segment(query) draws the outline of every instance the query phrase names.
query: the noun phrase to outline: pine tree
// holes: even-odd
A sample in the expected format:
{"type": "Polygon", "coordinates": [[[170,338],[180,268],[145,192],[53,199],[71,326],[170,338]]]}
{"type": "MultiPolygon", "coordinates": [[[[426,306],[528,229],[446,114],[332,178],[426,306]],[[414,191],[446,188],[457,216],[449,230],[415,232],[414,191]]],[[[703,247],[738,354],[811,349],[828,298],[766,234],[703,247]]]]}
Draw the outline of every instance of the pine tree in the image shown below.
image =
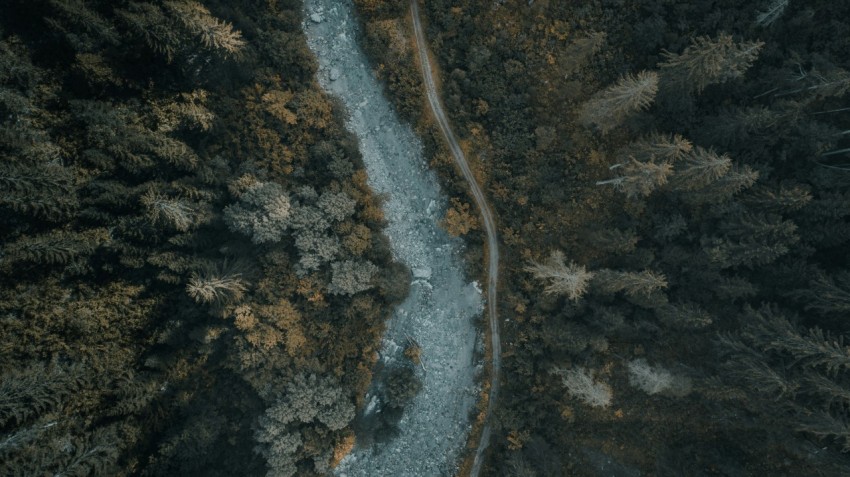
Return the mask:
{"type": "Polygon", "coordinates": [[[850,347],[844,345],[842,337],[834,337],[818,328],[811,328],[805,333],[801,333],[791,321],[798,321],[777,306],[765,305],[757,310],[749,307],[745,310],[745,319],[749,324],[749,336],[758,347],[766,352],[771,351],[785,353],[794,359],[794,364],[803,367],[820,368],[830,375],[836,376],[838,372],[850,370],[850,347]]]}
{"type": "Polygon", "coordinates": [[[667,162],[656,163],[652,162],[640,162],[631,157],[628,162],[614,165],[609,168],[620,174],[617,178],[607,180],[597,181],[595,185],[610,185],[626,194],[629,198],[649,196],[657,188],[665,184],[672,171],[672,165],[667,162]]]}
{"type": "Polygon", "coordinates": [[[160,7],[152,3],[129,2],[125,8],[119,8],[115,10],[116,16],[126,24],[132,32],[144,39],[145,43],[154,51],[165,56],[166,60],[170,63],[182,46],[182,39],[160,7]]]}
{"type": "Polygon", "coordinates": [[[692,151],[693,147],[690,141],[678,134],[661,134],[655,133],[641,139],[641,140],[631,143],[617,153],[617,157],[624,162],[630,157],[642,162],[647,162],[655,160],[675,163],[677,161],[687,156],[692,151]]]}
{"type": "Polygon", "coordinates": [[[59,230],[33,236],[23,236],[3,249],[3,255],[0,259],[0,265],[6,266],[23,262],[25,263],[51,265],[60,264],[68,264],[75,260],[89,256],[101,245],[110,241],[109,231],[105,229],[91,229],[83,232],[70,232],[59,230]]]}
{"type": "Polygon", "coordinates": [[[763,186],[754,189],[741,198],[742,202],[756,209],[768,212],[781,213],[795,212],[801,209],[811,202],[813,198],[811,192],[807,186],[796,184],[782,184],[774,188],[763,186]]]}
{"type": "Polygon", "coordinates": [[[579,116],[580,121],[586,126],[596,125],[604,134],[619,125],[629,116],[650,106],[657,92],[658,84],[658,76],[655,72],[643,71],[635,75],[628,74],[624,76],[615,84],[596,94],[582,106],[579,116]]]}
{"type": "Polygon", "coordinates": [[[56,17],[52,16],[45,18],[46,23],[56,30],[65,34],[69,43],[79,51],[84,52],[85,50],[98,48],[93,42],[86,41],[89,34],[99,42],[113,46],[120,44],[120,38],[113,25],[87,6],[82,0],[50,0],[49,3],[56,17]]]}
{"type": "Polygon", "coordinates": [[[701,147],[697,147],[675,166],[670,183],[671,187],[679,191],[687,191],[702,188],[724,176],[731,168],[731,159],[726,154],[720,155],[711,150],[707,150],[701,147]]]}
{"type": "Polygon", "coordinates": [[[7,371],[0,378],[0,427],[5,427],[12,423],[19,425],[27,422],[33,418],[55,409],[82,387],[85,383],[85,370],[80,366],[64,366],[56,364],[35,364],[24,369],[7,371]]]}
{"type": "Polygon", "coordinates": [[[205,6],[197,2],[189,0],[177,0],[175,1],[167,1],[163,4],[173,12],[179,21],[194,35],[200,38],[205,47],[220,50],[226,55],[237,56],[245,44],[240,32],[233,29],[232,25],[214,17],[205,6]]]}
{"type": "Polygon", "coordinates": [[[716,38],[698,37],[680,54],[664,52],[666,61],[660,65],[665,79],[688,90],[700,92],[707,86],[713,84],[720,84],[742,76],[755,60],[764,43],[759,41],[735,43],[731,35],[722,33],[716,38]]]}
{"type": "Polygon", "coordinates": [[[813,310],[823,314],[833,314],[842,315],[850,311],[850,273],[846,272],[840,272],[832,277],[824,273],[818,274],[810,283],[808,289],[798,291],[796,295],[805,300],[805,308],[808,310],[813,310]]]}
{"type": "Polygon", "coordinates": [[[723,268],[742,266],[752,267],[756,265],[764,265],[770,263],[789,252],[792,246],[799,241],[796,224],[775,214],[765,214],[744,212],[728,218],[719,225],[718,230],[723,233],[723,237],[706,238],[702,240],[703,249],[712,262],[719,264],[723,268]]]}
{"type": "Polygon", "coordinates": [[[49,219],[55,221],[66,219],[79,207],[74,181],[73,173],[67,168],[54,163],[49,163],[41,165],[29,166],[18,163],[0,164],[0,206],[5,206],[16,212],[49,219]]]}
{"type": "Polygon", "coordinates": [[[759,173],[748,166],[737,167],[733,165],[728,172],[721,177],[705,186],[683,195],[684,200],[690,204],[721,203],[730,199],[736,194],[751,187],[759,179],[759,173]]]}
{"type": "Polygon", "coordinates": [[[671,328],[686,329],[700,329],[712,325],[713,319],[709,313],[699,306],[693,303],[675,303],[656,308],[655,312],[660,321],[671,328]]]}
{"type": "Polygon", "coordinates": [[[629,272],[603,269],[596,272],[593,278],[593,285],[598,289],[604,293],[614,293],[622,291],[629,296],[648,296],[652,293],[659,290],[666,289],[668,285],[666,278],[663,274],[648,270],[641,272],[629,272]]]}

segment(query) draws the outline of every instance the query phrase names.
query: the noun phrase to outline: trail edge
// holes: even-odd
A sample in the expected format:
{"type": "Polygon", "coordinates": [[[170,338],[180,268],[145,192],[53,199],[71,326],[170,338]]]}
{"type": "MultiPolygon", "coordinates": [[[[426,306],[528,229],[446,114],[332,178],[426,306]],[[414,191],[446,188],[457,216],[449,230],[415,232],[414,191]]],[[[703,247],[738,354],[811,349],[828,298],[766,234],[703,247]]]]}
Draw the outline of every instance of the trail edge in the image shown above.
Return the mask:
{"type": "Polygon", "coordinates": [[[491,421],[498,397],[500,383],[501,361],[501,349],[498,317],[497,312],[497,287],[499,267],[499,247],[496,229],[491,209],[470,168],[464,153],[457,140],[447,118],[437,91],[428,57],[427,46],[420,18],[417,0],[411,0],[411,12],[420,63],[428,100],[439,127],[449,146],[455,161],[468,184],[483,220],[488,247],[488,270],[487,307],[489,319],[491,354],[492,360],[490,385],[487,408],[481,433],[469,477],[478,477],[483,460],[483,455],[489,444],[491,433],[491,421]]]}

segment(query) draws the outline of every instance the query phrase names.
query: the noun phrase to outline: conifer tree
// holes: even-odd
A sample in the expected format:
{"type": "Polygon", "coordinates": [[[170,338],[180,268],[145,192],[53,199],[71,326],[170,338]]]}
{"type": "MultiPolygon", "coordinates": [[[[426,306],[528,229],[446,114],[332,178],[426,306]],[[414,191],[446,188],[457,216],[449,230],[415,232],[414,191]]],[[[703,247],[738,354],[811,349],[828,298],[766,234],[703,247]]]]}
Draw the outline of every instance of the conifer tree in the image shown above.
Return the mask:
{"type": "Polygon", "coordinates": [[[772,187],[762,186],[755,188],[742,197],[743,202],[759,210],[768,212],[781,213],[795,212],[801,209],[811,202],[813,198],[811,192],[808,187],[797,184],[782,184],[777,187],[772,187]]]}
{"type": "Polygon", "coordinates": [[[586,126],[596,125],[604,134],[618,126],[629,116],[634,113],[649,108],[657,92],[658,86],[658,73],[643,71],[635,75],[628,74],[624,76],[615,84],[596,94],[582,106],[579,116],[581,122],[586,126]]]}
{"type": "Polygon", "coordinates": [[[695,147],[683,160],[676,164],[671,179],[671,185],[675,190],[686,191],[702,188],[724,176],[731,168],[731,159],[726,154],[720,155],[711,150],[695,147]]]}
{"type": "Polygon", "coordinates": [[[164,56],[168,62],[172,61],[182,46],[181,37],[160,7],[152,3],[142,2],[129,2],[126,7],[116,9],[116,14],[129,28],[136,36],[141,37],[150,49],[164,56]]]}
{"type": "Polygon", "coordinates": [[[805,307],[808,310],[813,310],[820,313],[842,315],[850,311],[850,272],[843,271],[833,276],[824,273],[820,273],[811,280],[808,289],[798,291],[797,295],[806,300],[805,307]]]}
{"type": "Polygon", "coordinates": [[[723,83],[742,76],[755,60],[764,43],[759,41],[735,43],[731,35],[722,33],[716,38],[698,37],[680,54],[664,52],[666,60],[660,65],[665,79],[688,90],[700,92],[709,85],[723,83]]]}
{"type": "Polygon", "coordinates": [[[237,56],[245,44],[240,32],[233,29],[232,25],[214,17],[205,6],[197,2],[189,0],[176,0],[174,1],[167,1],[163,4],[175,14],[176,18],[193,34],[199,38],[206,48],[221,50],[225,55],[237,56]]]}
{"type": "Polygon", "coordinates": [[[718,231],[722,233],[723,237],[704,238],[702,242],[703,248],[712,261],[724,268],[739,266],[751,267],[755,265],[764,265],[772,262],[781,256],[789,252],[791,246],[799,241],[796,224],[789,220],[783,220],[779,215],[746,212],[742,212],[729,217],[719,225],[718,231]]]}
{"type": "Polygon", "coordinates": [[[662,274],[650,270],[646,270],[641,272],[631,272],[603,269],[597,271],[593,278],[593,286],[604,293],[614,293],[622,291],[627,295],[635,297],[644,296],[648,296],[652,293],[659,290],[666,289],[668,285],[666,277],[662,274]]]}
{"type": "Polygon", "coordinates": [[[701,188],[694,190],[683,196],[686,202],[693,204],[714,203],[719,203],[724,202],[730,199],[736,194],[751,187],[758,179],[759,173],[748,166],[737,167],[733,164],[729,171],[721,177],[701,188]]]}
{"type": "Polygon", "coordinates": [[[677,134],[662,134],[656,133],[645,137],[628,145],[620,151],[618,151],[617,157],[624,161],[633,156],[638,161],[645,162],[656,160],[671,162],[675,162],[687,156],[692,151],[693,146],[689,140],[677,134]]]}
{"type": "Polygon", "coordinates": [[[672,165],[667,162],[640,162],[631,157],[628,162],[617,164],[608,168],[620,174],[619,176],[612,179],[597,181],[595,185],[610,185],[626,194],[629,198],[649,196],[657,188],[665,184],[672,170],[672,165]]]}

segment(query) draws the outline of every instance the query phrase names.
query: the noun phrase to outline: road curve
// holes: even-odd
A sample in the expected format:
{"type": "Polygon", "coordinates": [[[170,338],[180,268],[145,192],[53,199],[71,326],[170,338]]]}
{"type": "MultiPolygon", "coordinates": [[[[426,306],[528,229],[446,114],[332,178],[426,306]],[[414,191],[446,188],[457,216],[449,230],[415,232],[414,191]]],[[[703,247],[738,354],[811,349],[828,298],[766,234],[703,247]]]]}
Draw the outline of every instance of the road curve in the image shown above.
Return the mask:
{"type": "Polygon", "coordinates": [[[499,247],[496,228],[491,209],[470,168],[464,153],[455,136],[446,115],[436,88],[428,55],[426,42],[420,18],[417,0],[411,0],[411,11],[420,64],[429,104],[441,131],[447,142],[454,158],[469,186],[483,221],[488,245],[488,271],[487,304],[491,337],[491,351],[492,359],[489,395],[484,424],[474,458],[470,476],[475,477],[479,475],[484,452],[488,446],[491,432],[491,418],[497,402],[500,384],[501,360],[500,331],[497,310],[497,287],[499,267],[499,247]]]}

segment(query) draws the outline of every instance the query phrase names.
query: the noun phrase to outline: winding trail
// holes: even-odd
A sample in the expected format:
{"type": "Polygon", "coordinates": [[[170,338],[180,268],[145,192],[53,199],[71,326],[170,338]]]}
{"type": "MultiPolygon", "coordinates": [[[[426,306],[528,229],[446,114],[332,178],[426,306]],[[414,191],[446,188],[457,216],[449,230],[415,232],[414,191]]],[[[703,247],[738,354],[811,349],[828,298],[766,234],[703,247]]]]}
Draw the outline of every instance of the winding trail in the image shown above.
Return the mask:
{"type": "Polygon", "coordinates": [[[440,129],[448,144],[454,158],[470,188],[483,220],[488,246],[488,271],[487,304],[489,319],[492,358],[489,397],[484,424],[474,458],[470,476],[475,477],[479,475],[484,452],[488,446],[491,433],[491,418],[497,402],[500,384],[501,360],[500,331],[497,310],[497,289],[499,266],[499,247],[497,233],[491,209],[470,168],[464,153],[457,140],[447,118],[436,88],[428,55],[427,47],[419,13],[418,0],[411,0],[411,12],[420,63],[429,102],[440,129]]]}

